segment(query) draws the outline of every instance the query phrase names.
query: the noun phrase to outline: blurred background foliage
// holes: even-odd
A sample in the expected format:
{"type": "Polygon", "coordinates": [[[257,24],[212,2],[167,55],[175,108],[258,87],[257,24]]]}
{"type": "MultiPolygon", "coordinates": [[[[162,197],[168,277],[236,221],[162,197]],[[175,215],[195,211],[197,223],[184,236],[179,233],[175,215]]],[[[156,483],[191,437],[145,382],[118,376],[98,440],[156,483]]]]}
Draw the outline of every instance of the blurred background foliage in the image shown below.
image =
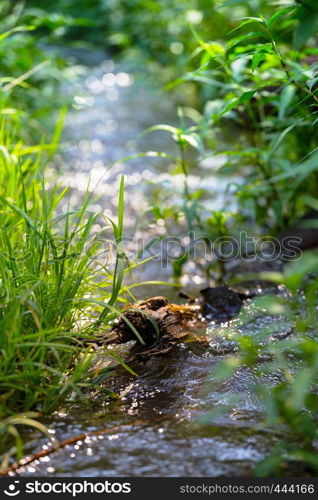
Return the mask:
{"type": "MultiPolygon", "coordinates": [[[[220,1],[214,0],[163,1],[143,0],[70,0],[42,2],[38,0],[18,1],[2,0],[0,8],[3,35],[0,42],[1,100],[4,113],[23,121],[21,132],[24,138],[39,140],[53,129],[52,111],[72,102],[62,85],[80,71],[75,51],[79,48],[87,50],[86,62],[94,62],[94,53],[98,51],[123,58],[132,66],[135,77],[142,79],[147,76],[166,85],[166,90],[173,93],[177,104],[186,108],[184,123],[188,131],[183,150],[198,146],[200,136],[199,160],[206,151],[210,156],[222,153],[221,144],[227,143],[228,160],[218,174],[234,172],[245,175],[246,183],[235,191],[245,214],[272,233],[289,224],[309,208],[318,208],[314,199],[318,173],[312,164],[317,156],[310,156],[315,148],[318,60],[317,40],[318,6],[314,0],[299,0],[293,4],[287,1],[239,0],[220,1]],[[296,164],[302,165],[306,158],[305,175],[291,186],[292,170],[296,164]]],[[[174,207],[166,207],[162,207],[174,212],[174,207]]]]}
{"type": "MultiPolygon", "coordinates": [[[[211,100],[222,99],[229,100],[234,91],[229,85],[234,78],[241,87],[251,77],[257,80],[257,73],[246,71],[246,63],[240,56],[257,48],[254,61],[258,60],[258,66],[263,62],[264,72],[273,71],[264,38],[255,45],[253,36],[235,42],[232,49],[227,49],[224,44],[230,37],[239,38],[250,28],[249,24],[230,35],[231,30],[237,27],[240,19],[245,16],[258,16],[260,11],[265,18],[271,15],[279,8],[289,4],[284,1],[269,2],[262,0],[233,0],[227,1],[207,0],[169,1],[139,0],[65,0],[44,2],[37,0],[18,1],[2,0],[0,8],[0,17],[3,32],[27,25],[27,30],[18,31],[2,39],[0,46],[0,68],[3,85],[8,80],[26,75],[14,90],[15,98],[21,105],[25,99],[32,118],[40,118],[48,125],[47,114],[54,100],[56,106],[57,85],[74,75],[76,61],[69,57],[71,47],[84,48],[123,56],[136,68],[136,76],[144,77],[145,73],[151,73],[158,82],[158,75],[164,84],[177,78],[184,79],[197,97],[196,106],[201,113],[211,106],[211,100]],[[227,71],[220,67],[218,57],[226,50],[227,71]],[[194,30],[202,41],[208,42],[209,50],[205,50],[194,30]],[[22,86],[28,92],[20,92],[22,86]]],[[[316,53],[315,44],[303,47],[317,29],[317,7],[315,0],[299,1],[295,5],[299,6],[287,19],[279,15],[279,27],[275,33],[277,43],[283,43],[285,51],[294,64],[307,57],[307,66],[316,53]]],[[[278,92],[273,92],[273,96],[263,95],[264,106],[268,109],[272,101],[277,109],[279,97],[278,92]]],[[[280,116],[286,110],[291,91],[286,90],[282,97],[280,116]]],[[[187,105],[180,94],[190,95],[185,88],[176,92],[178,99],[183,105],[187,105]]],[[[61,91],[58,97],[62,104],[68,101],[61,91]]],[[[309,138],[305,131],[303,139],[309,138]]]]}

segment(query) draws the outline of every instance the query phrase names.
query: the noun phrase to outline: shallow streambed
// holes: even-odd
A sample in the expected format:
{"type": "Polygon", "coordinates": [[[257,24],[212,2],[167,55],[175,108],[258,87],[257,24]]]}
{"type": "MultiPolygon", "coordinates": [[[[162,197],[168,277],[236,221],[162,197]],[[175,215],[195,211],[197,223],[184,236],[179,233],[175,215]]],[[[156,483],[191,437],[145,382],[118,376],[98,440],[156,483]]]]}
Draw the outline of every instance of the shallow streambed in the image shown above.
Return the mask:
{"type": "MultiPolygon", "coordinates": [[[[227,345],[222,337],[228,330],[229,326],[209,328],[210,346],[197,342],[181,343],[164,356],[151,358],[145,362],[132,365],[139,377],[133,376],[121,369],[115,377],[107,382],[106,386],[122,396],[119,400],[109,401],[101,395],[89,406],[82,405],[57,413],[43,422],[52,430],[52,435],[59,441],[85,433],[94,433],[85,439],[81,439],[19,470],[22,475],[49,475],[53,474],[81,476],[197,476],[241,475],[251,474],[256,464],[269,453],[278,440],[277,432],[259,426],[263,409],[252,387],[257,382],[271,386],[279,380],[277,374],[264,372],[257,376],[247,368],[241,368],[226,382],[220,383],[214,376],[216,365],[232,353],[216,355],[216,342],[221,353],[223,345],[227,345]]],[[[269,316],[262,321],[258,318],[249,323],[245,333],[250,334],[251,330],[257,334],[272,320],[269,316]]],[[[33,453],[52,444],[45,439],[29,445],[26,451],[33,453]]],[[[246,304],[246,310],[253,306],[246,304]]],[[[235,319],[231,327],[235,327],[235,319]]]]}

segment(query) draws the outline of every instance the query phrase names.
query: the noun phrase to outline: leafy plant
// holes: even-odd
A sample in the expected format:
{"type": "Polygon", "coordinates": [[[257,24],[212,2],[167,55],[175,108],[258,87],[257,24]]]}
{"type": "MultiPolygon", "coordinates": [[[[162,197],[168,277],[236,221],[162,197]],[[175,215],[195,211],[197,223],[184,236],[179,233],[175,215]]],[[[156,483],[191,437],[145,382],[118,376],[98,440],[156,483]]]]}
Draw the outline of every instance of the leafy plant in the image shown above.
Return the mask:
{"type": "Polygon", "coordinates": [[[256,475],[270,475],[274,476],[285,475],[293,462],[297,463],[301,471],[317,472],[316,450],[317,428],[317,397],[315,389],[318,378],[318,356],[317,335],[315,330],[317,315],[315,306],[317,298],[317,276],[308,281],[308,272],[315,270],[317,265],[317,254],[311,253],[301,260],[288,265],[282,273],[262,273],[260,277],[274,281],[285,288],[285,295],[277,296],[269,295],[254,299],[253,303],[245,308],[228,332],[228,337],[238,345],[238,354],[230,357],[220,363],[214,375],[219,381],[228,379],[239,369],[246,368],[252,371],[256,378],[255,386],[251,388],[258,396],[264,407],[264,419],[259,423],[274,434],[280,430],[275,448],[258,465],[255,471],[256,475]],[[250,335],[242,333],[246,323],[251,325],[260,314],[272,317],[273,321],[263,328],[259,328],[250,335]],[[266,383],[266,375],[277,378],[275,384],[266,383]]]}

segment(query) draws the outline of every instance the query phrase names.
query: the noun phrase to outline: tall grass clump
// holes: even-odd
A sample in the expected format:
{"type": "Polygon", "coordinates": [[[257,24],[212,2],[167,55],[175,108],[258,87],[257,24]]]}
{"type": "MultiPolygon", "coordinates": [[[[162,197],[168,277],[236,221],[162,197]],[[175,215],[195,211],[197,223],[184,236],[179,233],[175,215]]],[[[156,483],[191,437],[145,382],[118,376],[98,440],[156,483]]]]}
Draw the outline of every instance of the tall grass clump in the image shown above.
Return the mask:
{"type": "Polygon", "coordinates": [[[6,81],[0,93],[0,331],[0,453],[12,445],[13,449],[2,456],[4,466],[12,453],[21,458],[23,441],[19,429],[31,426],[45,432],[45,428],[38,420],[39,416],[54,411],[72,396],[84,397],[87,390],[95,387],[96,376],[101,384],[110,369],[88,370],[92,356],[82,339],[92,339],[96,331],[106,327],[115,318],[118,300],[123,301],[123,278],[129,267],[120,244],[123,230],[124,198],[124,180],[120,183],[119,196],[118,223],[89,211],[90,194],[88,188],[79,208],[72,210],[69,190],[58,185],[56,179],[46,179],[45,166],[56,150],[66,110],[62,110],[51,143],[32,144],[30,129],[25,130],[26,124],[15,98],[16,81],[8,88],[6,81]],[[102,239],[92,230],[97,221],[104,222],[103,229],[108,235],[102,239]],[[113,266],[110,249],[117,258],[113,266]]]}
{"type": "MultiPolygon", "coordinates": [[[[66,212],[59,211],[59,204],[69,191],[54,185],[48,188],[45,181],[40,145],[36,155],[24,154],[18,145],[11,146],[13,138],[10,134],[10,126],[5,129],[2,123],[0,153],[1,157],[0,186],[0,287],[1,293],[0,316],[0,418],[5,418],[17,412],[23,412],[35,409],[43,413],[54,410],[74,390],[79,391],[75,384],[85,373],[88,364],[85,357],[71,373],[68,367],[77,354],[78,336],[98,319],[98,310],[106,307],[109,297],[115,305],[122,282],[112,275],[112,270],[95,258],[100,246],[92,237],[92,228],[99,215],[88,211],[88,193],[80,209],[66,212]],[[90,298],[100,297],[100,304],[94,306],[94,312],[90,311],[90,298]],[[116,283],[116,290],[112,293],[114,279],[116,283]]],[[[103,314],[104,323],[108,321],[108,314],[103,314]]]]}
{"type": "MultiPolygon", "coordinates": [[[[91,363],[93,354],[88,345],[102,329],[108,329],[118,314],[119,307],[135,297],[124,281],[125,275],[144,262],[128,261],[122,244],[124,215],[124,177],[120,180],[117,223],[104,215],[90,212],[91,190],[89,184],[78,208],[72,208],[72,194],[68,188],[59,185],[55,176],[47,178],[46,163],[54,164],[54,155],[59,145],[66,110],[63,106],[55,128],[42,126],[49,120],[53,123],[57,104],[63,104],[63,98],[48,99],[49,73],[31,83],[32,78],[46,68],[48,61],[43,52],[35,46],[38,35],[33,35],[36,26],[27,24],[19,28],[14,24],[23,11],[18,9],[13,12],[6,1],[10,14],[6,20],[7,31],[0,35],[0,51],[7,54],[0,67],[9,74],[0,80],[0,333],[0,455],[0,468],[5,468],[12,455],[21,458],[23,451],[23,442],[26,429],[32,427],[42,432],[47,432],[39,420],[42,415],[51,413],[68,402],[80,398],[87,401],[87,393],[100,388],[107,397],[109,393],[100,387],[112,368],[105,366],[94,367],[91,363]],[[42,61],[34,67],[25,66],[33,49],[42,61]],[[20,65],[17,51],[23,41],[27,42],[22,48],[20,65]],[[51,142],[45,139],[51,130],[53,135],[51,142]],[[41,131],[43,140],[36,143],[41,131]],[[103,229],[97,234],[96,226],[103,229]],[[33,102],[38,94],[39,102],[33,102]]],[[[129,370],[119,357],[115,360],[129,370]]],[[[57,63],[53,56],[49,62],[57,63]]]]}
{"type": "MultiPolygon", "coordinates": [[[[82,339],[92,339],[96,331],[108,324],[115,317],[117,300],[122,291],[122,283],[127,267],[122,249],[114,268],[101,250],[103,244],[91,231],[99,216],[88,209],[89,197],[88,190],[80,209],[63,212],[60,208],[60,203],[68,194],[68,189],[62,189],[53,183],[48,188],[43,167],[43,147],[39,145],[37,154],[25,154],[18,144],[12,145],[13,137],[7,122],[7,129],[2,123],[0,153],[2,165],[0,175],[0,291],[1,295],[0,312],[0,431],[2,444],[10,443],[12,437],[19,443],[20,439],[16,424],[32,425],[38,428],[42,425],[28,417],[53,412],[72,395],[83,396],[85,390],[93,387],[97,372],[88,372],[91,356],[82,339]]],[[[122,232],[124,183],[122,179],[120,190],[119,223],[109,222],[110,233],[108,243],[114,240],[115,248],[120,242],[122,232]]],[[[109,373],[107,369],[98,373],[100,382],[109,373]]]]}

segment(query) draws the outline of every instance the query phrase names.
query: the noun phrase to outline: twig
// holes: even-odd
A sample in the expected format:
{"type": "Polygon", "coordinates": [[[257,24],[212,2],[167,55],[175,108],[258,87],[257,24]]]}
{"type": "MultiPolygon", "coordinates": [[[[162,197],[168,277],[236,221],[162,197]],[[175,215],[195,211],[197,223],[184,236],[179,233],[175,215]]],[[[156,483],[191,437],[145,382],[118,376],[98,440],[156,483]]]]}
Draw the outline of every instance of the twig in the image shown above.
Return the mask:
{"type": "MultiPolygon", "coordinates": [[[[30,464],[39,459],[47,456],[61,449],[78,441],[82,441],[91,436],[93,436],[117,432],[128,426],[132,427],[140,425],[149,424],[149,420],[138,420],[131,424],[124,424],[108,428],[87,433],[83,433],[64,440],[46,449],[43,449],[20,460],[12,464],[5,469],[0,471],[0,476],[6,476],[10,473],[18,471],[20,468],[30,464]]],[[[151,423],[162,421],[162,420],[167,418],[167,416],[163,416],[151,421],[151,423]]]]}

